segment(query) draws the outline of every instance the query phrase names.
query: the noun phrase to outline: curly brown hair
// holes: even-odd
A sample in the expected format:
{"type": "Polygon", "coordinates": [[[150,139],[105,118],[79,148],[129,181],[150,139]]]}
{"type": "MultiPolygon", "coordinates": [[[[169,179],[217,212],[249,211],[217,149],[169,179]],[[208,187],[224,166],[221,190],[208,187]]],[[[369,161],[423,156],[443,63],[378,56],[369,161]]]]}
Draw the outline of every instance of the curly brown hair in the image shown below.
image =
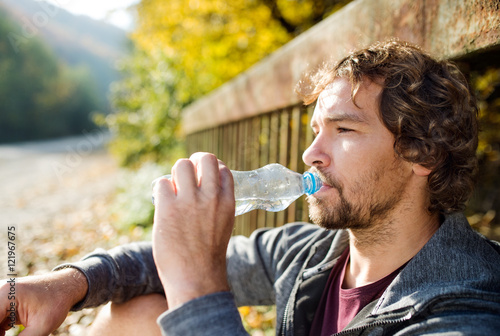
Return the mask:
{"type": "Polygon", "coordinates": [[[379,109],[385,126],[395,135],[394,149],[397,155],[410,162],[419,164],[432,171],[428,177],[428,186],[430,197],[429,212],[450,213],[463,210],[474,186],[477,163],[476,151],[478,139],[477,107],[475,99],[464,76],[455,64],[448,61],[437,61],[414,45],[396,40],[377,43],[367,48],[351,53],[334,66],[326,65],[317,71],[305,77],[297,84],[297,92],[306,105],[314,102],[325,87],[337,78],[346,78],[351,82],[353,102],[364,78],[382,84],[382,90],[379,109]]]}

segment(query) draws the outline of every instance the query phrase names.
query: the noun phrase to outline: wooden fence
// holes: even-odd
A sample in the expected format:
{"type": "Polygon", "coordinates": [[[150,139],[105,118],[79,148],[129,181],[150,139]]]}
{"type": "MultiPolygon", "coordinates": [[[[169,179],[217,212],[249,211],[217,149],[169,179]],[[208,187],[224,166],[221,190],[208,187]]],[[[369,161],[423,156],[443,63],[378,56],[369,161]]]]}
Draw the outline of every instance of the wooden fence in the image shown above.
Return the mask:
{"type": "MultiPolygon", "coordinates": [[[[397,37],[420,45],[436,57],[458,59],[483,50],[500,47],[500,0],[466,0],[458,1],[436,0],[359,0],[353,2],[294,40],[254,67],[193,104],[184,111],[183,127],[187,137],[187,152],[206,151],[214,153],[233,170],[252,170],[269,163],[278,162],[295,171],[302,172],[307,169],[301,159],[302,153],[312,141],[313,136],[309,125],[313,108],[302,106],[292,90],[302,74],[326,60],[338,60],[350,50],[392,37],[397,37]]],[[[307,205],[303,197],[280,213],[270,213],[259,210],[237,217],[235,233],[248,235],[258,227],[273,227],[297,220],[308,221],[307,205]]]]}
{"type": "MultiPolygon", "coordinates": [[[[307,169],[301,158],[301,154],[312,141],[313,137],[312,131],[309,125],[313,110],[312,108],[298,105],[281,109],[227,124],[218,126],[189,135],[187,143],[189,152],[204,151],[214,153],[232,169],[237,170],[253,170],[270,163],[277,162],[295,171],[303,172],[307,169]]],[[[257,210],[237,217],[235,233],[248,235],[258,227],[274,227],[298,220],[307,221],[309,217],[304,195],[284,211],[276,213],[257,210]]]]}

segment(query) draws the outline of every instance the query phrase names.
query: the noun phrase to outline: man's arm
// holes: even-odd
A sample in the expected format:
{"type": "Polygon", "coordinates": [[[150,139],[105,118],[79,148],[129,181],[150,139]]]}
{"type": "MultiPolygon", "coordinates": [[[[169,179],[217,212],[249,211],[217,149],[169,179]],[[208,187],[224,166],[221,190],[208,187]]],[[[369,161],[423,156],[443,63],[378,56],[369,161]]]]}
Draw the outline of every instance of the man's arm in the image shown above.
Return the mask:
{"type": "Polygon", "coordinates": [[[21,324],[26,327],[20,334],[21,336],[42,335],[47,335],[59,327],[72,307],[84,298],[87,292],[87,279],[81,272],[75,269],[66,269],[59,272],[53,272],[45,275],[3,280],[0,287],[0,336],[4,335],[6,330],[10,329],[15,324],[21,324]]]}
{"type": "Polygon", "coordinates": [[[153,232],[153,254],[160,278],[165,291],[170,311],[161,316],[158,321],[164,334],[173,335],[195,334],[214,335],[246,335],[237,311],[235,302],[229,291],[226,264],[226,252],[234,224],[235,202],[232,176],[228,168],[211,154],[197,153],[188,160],[179,160],[172,169],[172,180],[161,179],[155,186],[155,195],[156,205],[153,232]]]}
{"type": "Polygon", "coordinates": [[[163,293],[163,288],[158,276],[152,253],[152,246],[150,242],[138,242],[119,246],[107,251],[99,249],[86,256],[81,261],[61,265],[55,268],[56,271],[70,267],[78,269],[85,275],[88,280],[89,285],[88,292],[84,299],[71,309],[76,310],[91,307],[95,307],[106,303],[110,301],[118,303],[125,302],[137,296],[152,293],[163,293]]]}
{"type": "Polygon", "coordinates": [[[172,180],[162,179],[156,184],[155,195],[156,205],[153,230],[153,255],[170,307],[172,308],[202,296],[219,292],[229,291],[226,267],[226,252],[234,224],[235,205],[233,179],[229,169],[213,155],[206,153],[195,153],[188,159],[183,159],[176,162],[172,169],[172,180]]]}

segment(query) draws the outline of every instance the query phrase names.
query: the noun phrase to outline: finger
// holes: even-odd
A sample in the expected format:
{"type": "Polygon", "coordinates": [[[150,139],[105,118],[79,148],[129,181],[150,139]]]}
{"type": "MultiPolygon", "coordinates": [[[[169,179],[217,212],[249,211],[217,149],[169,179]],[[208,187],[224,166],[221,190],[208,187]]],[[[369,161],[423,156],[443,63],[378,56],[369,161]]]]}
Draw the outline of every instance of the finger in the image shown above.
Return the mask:
{"type": "Polygon", "coordinates": [[[162,207],[165,202],[169,202],[174,200],[176,193],[175,186],[173,182],[165,178],[160,178],[155,185],[153,192],[154,197],[156,206],[162,207]]]}
{"type": "Polygon", "coordinates": [[[197,153],[190,158],[196,166],[200,181],[200,188],[203,193],[207,193],[213,195],[219,194],[220,188],[220,181],[219,168],[218,161],[215,155],[208,153],[197,153]]]}
{"type": "Polygon", "coordinates": [[[17,321],[17,317],[15,321],[12,321],[10,318],[10,316],[6,316],[4,320],[0,323],[0,336],[2,335],[2,331],[7,330],[8,330],[11,328],[11,324],[14,322],[15,324],[17,321]]]}
{"type": "Polygon", "coordinates": [[[221,189],[223,198],[228,207],[232,207],[232,209],[235,209],[234,182],[232,173],[229,169],[223,162],[219,160],[218,163],[221,182],[221,189]]]}
{"type": "Polygon", "coordinates": [[[201,160],[202,160],[203,156],[208,155],[211,153],[200,152],[196,152],[191,155],[189,159],[192,162],[196,169],[198,185],[200,185],[201,176],[202,174],[201,169],[199,169],[201,160]]]}
{"type": "Polygon", "coordinates": [[[232,173],[226,165],[220,160],[218,160],[218,166],[221,183],[221,187],[223,191],[227,191],[230,195],[232,194],[234,198],[234,182],[232,173]]]}
{"type": "Polygon", "coordinates": [[[0,325],[0,336],[4,336],[5,335],[5,331],[7,331],[7,330],[11,329],[11,328],[9,324],[10,322],[8,320],[4,320],[0,325]]]}
{"type": "Polygon", "coordinates": [[[185,159],[179,159],[174,165],[172,169],[172,178],[174,181],[177,194],[177,197],[181,198],[185,198],[192,199],[194,196],[198,186],[198,183],[196,177],[196,169],[192,161],[185,159]]]}
{"type": "MultiPolygon", "coordinates": [[[[4,334],[6,329],[7,330],[11,329],[11,324],[16,324],[20,321],[18,321],[17,307],[11,308],[13,306],[10,306],[10,302],[14,302],[12,301],[6,301],[5,299],[5,306],[1,301],[0,308],[0,336],[4,334]]],[[[7,299],[7,294],[6,297],[7,299]]]]}
{"type": "Polygon", "coordinates": [[[49,335],[50,333],[50,331],[46,332],[40,331],[37,325],[36,329],[35,327],[27,327],[17,336],[42,336],[49,335]]]}

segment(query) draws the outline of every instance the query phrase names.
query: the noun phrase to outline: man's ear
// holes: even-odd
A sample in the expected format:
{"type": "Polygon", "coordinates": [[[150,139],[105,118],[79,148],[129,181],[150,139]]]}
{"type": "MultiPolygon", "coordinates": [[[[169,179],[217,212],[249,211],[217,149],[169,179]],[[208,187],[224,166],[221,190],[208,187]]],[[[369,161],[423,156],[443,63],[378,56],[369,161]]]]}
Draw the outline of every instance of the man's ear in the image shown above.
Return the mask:
{"type": "Polygon", "coordinates": [[[412,168],[414,173],[418,176],[424,177],[429,175],[432,171],[431,169],[426,168],[419,164],[413,164],[412,168]]]}

